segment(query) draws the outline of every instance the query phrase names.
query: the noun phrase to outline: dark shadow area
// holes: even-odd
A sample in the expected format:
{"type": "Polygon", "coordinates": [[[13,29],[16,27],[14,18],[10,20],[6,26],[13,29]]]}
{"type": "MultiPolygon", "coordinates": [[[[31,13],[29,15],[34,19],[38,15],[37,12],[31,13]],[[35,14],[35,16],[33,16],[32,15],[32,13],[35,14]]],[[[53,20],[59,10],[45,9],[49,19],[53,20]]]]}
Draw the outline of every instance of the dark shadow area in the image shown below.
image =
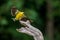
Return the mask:
{"type": "Polygon", "coordinates": [[[7,0],[0,0],[0,6],[2,6],[2,5],[7,3],[9,1],[7,0]]]}

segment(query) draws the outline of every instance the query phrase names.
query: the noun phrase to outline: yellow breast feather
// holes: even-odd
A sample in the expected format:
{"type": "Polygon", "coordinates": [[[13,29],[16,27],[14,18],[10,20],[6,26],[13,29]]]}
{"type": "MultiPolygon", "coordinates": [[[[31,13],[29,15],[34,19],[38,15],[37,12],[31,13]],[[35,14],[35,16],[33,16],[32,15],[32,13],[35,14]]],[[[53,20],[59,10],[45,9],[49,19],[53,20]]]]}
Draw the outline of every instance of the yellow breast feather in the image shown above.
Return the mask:
{"type": "Polygon", "coordinates": [[[19,20],[25,16],[24,13],[25,12],[18,12],[16,15],[15,19],[18,20],[19,20]]]}

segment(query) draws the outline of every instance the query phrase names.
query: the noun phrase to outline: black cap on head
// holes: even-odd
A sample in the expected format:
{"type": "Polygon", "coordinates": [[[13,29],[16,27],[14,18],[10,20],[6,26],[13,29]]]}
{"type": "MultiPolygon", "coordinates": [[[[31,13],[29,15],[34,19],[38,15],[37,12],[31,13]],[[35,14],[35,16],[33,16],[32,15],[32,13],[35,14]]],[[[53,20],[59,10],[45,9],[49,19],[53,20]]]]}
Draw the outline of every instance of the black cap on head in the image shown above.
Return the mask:
{"type": "Polygon", "coordinates": [[[11,11],[14,16],[15,14],[15,13],[17,10],[16,6],[12,6],[11,11]]]}

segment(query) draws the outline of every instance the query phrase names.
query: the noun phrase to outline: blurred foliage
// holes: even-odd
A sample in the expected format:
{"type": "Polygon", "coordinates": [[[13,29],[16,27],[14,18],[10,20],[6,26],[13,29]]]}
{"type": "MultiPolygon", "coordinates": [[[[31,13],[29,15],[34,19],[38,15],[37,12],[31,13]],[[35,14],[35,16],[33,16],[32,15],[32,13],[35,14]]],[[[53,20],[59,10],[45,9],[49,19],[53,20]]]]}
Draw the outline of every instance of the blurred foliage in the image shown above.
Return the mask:
{"type": "MultiPolygon", "coordinates": [[[[32,25],[36,27],[42,31],[44,35],[45,40],[47,40],[47,34],[45,33],[46,27],[46,21],[47,7],[46,8],[47,4],[45,0],[0,0],[0,40],[33,40],[33,37],[30,36],[22,33],[17,32],[16,29],[16,28],[20,28],[21,26],[19,22],[18,21],[14,22],[11,18],[12,18],[11,13],[11,9],[12,5],[14,5],[19,9],[17,10],[24,11],[26,16],[30,19],[34,21],[33,22],[32,25]]],[[[54,19],[54,28],[55,32],[54,30],[55,33],[54,36],[55,34],[54,39],[56,40],[60,40],[60,0],[51,0],[52,8],[52,12],[54,19]]]]}

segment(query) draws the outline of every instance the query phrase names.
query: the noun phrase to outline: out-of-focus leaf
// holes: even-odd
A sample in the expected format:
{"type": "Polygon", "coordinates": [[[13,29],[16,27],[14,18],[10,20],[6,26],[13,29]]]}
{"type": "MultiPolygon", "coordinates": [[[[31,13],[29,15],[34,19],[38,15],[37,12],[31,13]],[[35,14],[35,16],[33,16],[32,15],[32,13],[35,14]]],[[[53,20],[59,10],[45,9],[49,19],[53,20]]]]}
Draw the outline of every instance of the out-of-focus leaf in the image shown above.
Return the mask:
{"type": "Polygon", "coordinates": [[[45,0],[35,0],[36,6],[37,8],[41,7],[39,6],[42,5],[44,1],[45,0]]]}
{"type": "Polygon", "coordinates": [[[36,19],[38,16],[37,12],[35,10],[31,9],[26,9],[25,11],[25,15],[29,18],[35,20],[36,20],[36,19]]]}
{"type": "Polygon", "coordinates": [[[56,1],[52,1],[51,3],[53,7],[59,7],[60,3],[58,0],[56,1]]]}
{"type": "Polygon", "coordinates": [[[7,25],[8,23],[8,22],[4,17],[2,20],[1,18],[0,24],[3,25],[7,25]]]}
{"type": "MultiPolygon", "coordinates": [[[[37,26],[40,27],[43,25],[43,20],[40,18],[39,18],[38,14],[35,10],[31,9],[26,9],[25,11],[25,15],[34,22],[36,23],[36,28],[37,26]]],[[[34,24],[34,23],[33,22],[33,24],[34,24]]]]}
{"type": "Polygon", "coordinates": [[[36,4],[38,5],[42,4],[44,0],[35,0],[36,4]]]}
{"type": "Polygon", "coordinates": [[[22,9],[20,8],[22,8],[24,4],[24,0],[15,0],[15,2],[12,2],[13,4],[14,5],[18,8],[22,9]]]}

